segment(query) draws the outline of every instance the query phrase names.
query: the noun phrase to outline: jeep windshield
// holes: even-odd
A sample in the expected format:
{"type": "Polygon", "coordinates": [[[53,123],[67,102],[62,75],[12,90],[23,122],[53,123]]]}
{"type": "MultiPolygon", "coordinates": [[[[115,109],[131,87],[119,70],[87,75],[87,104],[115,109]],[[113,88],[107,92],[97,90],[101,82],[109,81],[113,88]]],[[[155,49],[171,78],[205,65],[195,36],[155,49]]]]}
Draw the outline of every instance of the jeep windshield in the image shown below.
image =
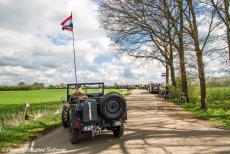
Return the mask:
{"type": "MultiPolygon", "coordinates": [[[[79,83],[80,86],[82,86],[78,89],[81,91],[89,97],[100,97],[104,95],[104,83],[79,83]]],[[[75,85],[77,84],[67,84],[67,95],[68,99],[75,91],[76,93],[75,85]]]]}

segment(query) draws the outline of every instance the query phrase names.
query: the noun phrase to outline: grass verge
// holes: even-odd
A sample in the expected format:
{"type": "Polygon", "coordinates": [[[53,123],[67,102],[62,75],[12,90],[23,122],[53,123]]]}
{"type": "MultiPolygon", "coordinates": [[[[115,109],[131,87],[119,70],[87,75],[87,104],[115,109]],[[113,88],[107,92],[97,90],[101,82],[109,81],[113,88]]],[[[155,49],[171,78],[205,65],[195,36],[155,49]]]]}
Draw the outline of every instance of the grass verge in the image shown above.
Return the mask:
{"type": "Polygon", "coordinates": [[[0,151],[2,148],[11,147],[16,147],[26,141],[28,141],[33,138],[37,136],[38,134],[42,134],[43,133],[49,129],[60,125],[60,113],[56,113],[51,112],[47,113],[46,114],[46,115],[38,119],[31,120],[21,124],[15,127],[1,128],[0,133],[0,151]]]}
{"type": "Polygon", "coordinates": [[[200,106],[192,104],[186,103],[184,103],[179,106],[181,106],[188,111],[192,112],[196,117],[204,120],[208,120],[214,125],[219,128],[228,129],[230,129],[230,110],[226,110],[219,108],[220,109],[214,108],[215,109],[210,108],[206,111],[200,108],[200,106]]]}
{"type": "MultiPolygon", "coordinates": [[[[212,124],[219,128],[230,129],[230,87],[208,87],[207,90],[207,97],[206,101],[208,106],[208,110],[206,111],[202,109],[201,108],[200,100],[201,102],[199,85],[190,81],[188,83],[189,103],[180,103],[180,107],[181,106],[188,111],[192,112],[195,116],[201,119],[209,120],[212,124]]],[[[177,87],[170,86],[170,90],[173,94],[170,100],[172,102],[177,103],[180,97],[181,93],[181,81],[180,79],[176,82],[178,83],[177,87]]]]}

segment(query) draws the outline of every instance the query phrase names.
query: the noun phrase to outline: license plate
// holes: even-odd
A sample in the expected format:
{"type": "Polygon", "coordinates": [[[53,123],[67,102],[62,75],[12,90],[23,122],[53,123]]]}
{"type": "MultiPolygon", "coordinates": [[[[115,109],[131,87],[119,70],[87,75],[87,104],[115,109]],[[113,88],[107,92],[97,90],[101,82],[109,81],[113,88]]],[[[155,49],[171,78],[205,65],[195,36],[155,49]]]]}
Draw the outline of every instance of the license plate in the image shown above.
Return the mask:
{"type": "Polygon", "coordinates": [[[85,131],[91,131],[93,129],[93,125],[88,125],[90,126],[84,126],[83,129],[85,131]]]}
{"type": "Polygon", "coordinates": [[[115,126],[121,126],[121,122],[120,121],[116,121],[112,124],[115,126]]]}

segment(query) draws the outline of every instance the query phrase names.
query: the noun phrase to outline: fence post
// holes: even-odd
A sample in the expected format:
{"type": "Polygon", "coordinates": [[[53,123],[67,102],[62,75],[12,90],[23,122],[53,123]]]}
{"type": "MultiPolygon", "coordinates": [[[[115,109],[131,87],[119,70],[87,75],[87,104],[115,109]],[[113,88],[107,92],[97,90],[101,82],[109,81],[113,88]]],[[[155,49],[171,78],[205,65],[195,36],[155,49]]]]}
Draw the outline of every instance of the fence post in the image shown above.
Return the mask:
{"type": "Polygon", "coordinates": [[[24,115],[24,120],[28,120],[29,118],[29,114],[28,116],[30,105],[31,104],[27,103],[25,104],[24,105],[24,110],[23,117],[24,115]]]}

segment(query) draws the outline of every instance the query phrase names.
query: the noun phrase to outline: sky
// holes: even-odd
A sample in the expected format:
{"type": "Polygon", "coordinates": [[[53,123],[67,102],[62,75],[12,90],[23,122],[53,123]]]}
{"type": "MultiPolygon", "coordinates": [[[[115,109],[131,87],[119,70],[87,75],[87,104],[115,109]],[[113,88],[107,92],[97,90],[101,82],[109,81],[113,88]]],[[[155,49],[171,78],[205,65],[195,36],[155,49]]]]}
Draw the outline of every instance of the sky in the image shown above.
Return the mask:
{"type": "Polygon", "coordinates": [[[74,69],[72,43],[72,34],[67,31],[62,31],[60,24],[63,20],[69,16],[72,10],[73,17],[76,53],[77,69],[78,82],[104,82],[108,85],[113,85],[114,83],[123,84],[130,84],[156,82],[162,82],[161,73],[165,72],[163,66],[156,61],[153,61],[146,64],[143,60],[136,60],[125,55],[121,56],[116,55],[116,51],[110,38],[106,35],[105,31],[100,25],[98,17],[98,4],[88,0],[70,0],[66,1],[62,0],[41,0],[37,1],[27,0],[1,0],[0,5],[0,85],[14,85],[22,81],[31,84],[34,82],[41,82],[47,85],[51,84],[70,83],[74,83],[74,69]]]}

